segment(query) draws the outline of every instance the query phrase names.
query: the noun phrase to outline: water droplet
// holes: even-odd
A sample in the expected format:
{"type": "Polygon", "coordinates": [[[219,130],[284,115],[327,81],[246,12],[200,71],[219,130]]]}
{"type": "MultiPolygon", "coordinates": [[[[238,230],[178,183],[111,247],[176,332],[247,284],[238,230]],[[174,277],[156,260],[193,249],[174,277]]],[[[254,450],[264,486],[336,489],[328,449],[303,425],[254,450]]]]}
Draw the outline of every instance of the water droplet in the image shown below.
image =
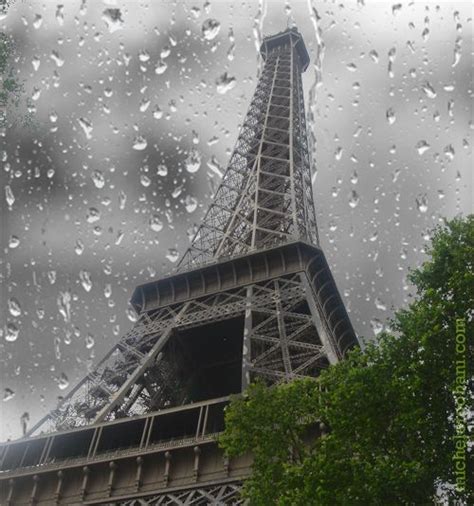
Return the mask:
{"type": "Polygon", "coordinates": [[[11,389],[9,388],[5,388],[4,390],[3,401],[6,402],[10,400],[15,396],[15,392],[11,389]]]}
{"type": "Polygon", "coordinates": [[[425,194],[421,195],[419,195],[416,199],[416,203],[418,210],[422,213],[426,213],[428,209],[427,200],[427,195],[425,194]]]}
{"type": "Polygon", "coordinates": [[[452,67],[455,67],[459,62],[461,58],[461,44],[462,40],[461,38],[457,38],[455,44],[452,67]]]}
{"type": "Polygon", "coordinates": [[[101,215],[99,210],[93,207],[91,207],[90,209],[89,207],[88,213],[86,217],[86,221],[89,223],[93,223],[98,221],[99,220],[101,215]]]}
{"type": "Polygon", "coordinates": [[[349,71],[353,72],[357,71],[357,66],[353,63],[349,63],[346,67],[349,71]]]}
{"type": "Polygon", "coordinates": [[[375,318],[376,319],[371,320],[370,323],[372,330],[375,336],[376,336],[382,332],[384,328],[384,326],[381,321],[375,318]]]}
{"type": "Polygon", "coordinates": [[[147,146],[147,142],[145,138],[141,136],[136,136],[133,142],[133,149],[138,150],[144,150],[147,146]]]}
{"type": "Polygon", "coordinates": [[[91,122],[85,118],[79,118],[78,121],[83,130],[85,134],[87,139],[91,139],[92,137],[91,132],[92,134],[93,127],[91,122]]]}
{"type": "Polygon", "coordinates": [[[355,185],[356,183],[357,185],[358,179],[358,175],[357,171],[354,171],[350,179],[351,183],[355,185]]]}
{"type": "Polygon", "coordinates": [[[83,253],[84,249],[84,244],[82,240],[81,239],[77,239],[75,247],[75,252],[77,255],[81,255],[83,253]]]}
{"type": "Polygon", "coordinates": [[[360,198],[358,194],[355,190],[352,190],[349,202],[349,206],[352,208],[355,208],[359,204],[360,198]]]}
{"type": "Polygon", "coordinates": [[[150,54],[145,50],[141,50],[138,55],[139,60],[142,62],[147,62],[150,58],[150,54]]]}
{"type": "Polygon", "coordinates": [[[20,422],[22,429],[23,435],[25,435],[27,431],[27,426],[30,419],[30,416],[28,412],[24,412],[21,416],[20,418],[20,422]]]}
{"type": "Polygon", "coordinates": [[[163,223],[158,216],[159,215],[154,214],[150,219],[149,221],[150,227],[153,231],[158,232],[160,232],[163,228],[163,223]]]}
{"type": "Polygon", "coordinates": [[[109,8],[104,10],[102,14],[102,18],[105,22],[110,33],[114,33],[114,32],[123,28],[124,23],[120,9],[116,8],[109,8]]]}
{"type": "Polygon", "coordinates": [[[168,172],[166,165],[162,164],[161,164],[157,166],[157,175],[162,176],[162,177],[167,176],[168,172]]]}
{"type": "Polygon", "coordinates": [[[156,119],[161,119],[163,116],[163,112],[159,106],[156,106],[153,111],[153,117],[156,119]]]}
{"type": "Polygon", "coordinates": [[[139,108],[140,112],[145,112],[148,108],[149,106],[151,101],[148,99],[143,99],[140,103],[139,108]]]}
{"type": "Polygon", "coordinates": [[[372,49],[369,53],[370,58],[376,63],[378,63],[379,59],[379,55],[378,55],[377,51],[373,50],[372,49]]]}
{"type": "Polygon", "coordinates": [[[39,29],[41,27],[43,20],[41,15],[40,14],[36,14],[33,22],[33,26],[35,29],[39,29]]]}
{"type": "Polygon", "coordinates": [[[189,213],[193,213],[196,209],[198,204],[197,200],[193,197],[188,195],[185,199],[185,207],[187,212],[189,213]]]}
{"type": "Polygon", "coordinates": [[[201,157],[200,153],[196,150],[192,149],[194,150],[191,150],[188,156],[185,161],[185,165],[186,169],[189,173],[194,173],[198,171],[201,165],[201,157]]]}
{"type": "Polygon", "coordinates": [[[444,149],[444,153],[447,157],[448,159],[452,161],[453,160],[455,155],[455,151],[452,145],[450,144],[451,145],[447,145],[444,149]]]}
{"type": "Polygon", "coordinates": [[[20,243],[20,239],[16,236],[15,235],[11,235],[9,239],[9,243],[8,244],[11,249],[14,249],[18,247],[20,243]]]}
{"type": "Polygon", "coordinates": [[[418,142],[415,147],[418,152],[419,155],[423,155],[429,148],[430,150],[430,145],[424,140],[422,140],[418,142]]]}
{"type": "Polygon", "coordinates": [[[216,88],[218,93],[220,94],[224,94],[228,91],[235,87],[236,83],[236,81],[235,77],[228,76],[227,72],[225,72],[217,79],[216,80],[216,88]]]}
{"type": "Polygon", "coordinates": [[[104,187],[105,183],[105,179],[102,172],[100,170],[96,170],[92,173],[91,177],[95,186],[100,189],[104,187]]]}
{"type": "Polygon", "coordinates": [[[21,315],[22,311],[21,306],[19,302],[16,298],[12,297],[8,299],[8,307],[9,311],[12,316],[17,317],[21,315]]]}
{"type": "Polygon", "coordinates": [[[391,108],[389,108],[386,112],[386,117],[389,124],[392,125],[396,120],[396,118],[394,110],[391,108]]]}
{"type": "Polygon", "coordinates": [[[428,40],[430,32],[428,28],[425,28],[422,33],[422,37],[425,42],[428,40]]]}
{"type": "Polygon", "coordinates": [[[337,161],[341,160],[343,151],[343,148],[341,147],[337,147],[335,152],[334,154],[335,158],[337,161]]]}
{"type": "Polygon", "coordinates": [[[12,190],[10,186],[6,184],[5,189],[5,195],[7,203],[10,206],[12,206],[15,201],[15,198],[12,190]]]}
{"type": "Polygon", "coordinates": [[[436,97],[437,95],[436,91],[435,90],[431,84],[427,81],[425,81],[422,85],[422,91],[424,92],[427,97],[432,99],[436,97]]]}
{"type": "Polygon", "coordinates": [[[95,341],[92,335],[89,333],[86,337],[85,342],[87,350],[93,348],[95,341]]]}
{"type": "Polygon", "coordinates": [[[202,28],[202,34],[205,40],[213,40],[218,34],[220,30],[221,26],[219,22],[217,20],[213,19],[208,19],[203,23],[202,28]]]}
{"type": "Polygon", "coordinates": [[[92,275],[87,271],[82,270],[81,272],[80,270],[79,276],[81,283],[85,291],[88,292],[90,291],[92,287],[92,282],[90,276],[92,275]]]}
{"type": "Polygon", "coordinates": [[[60,295],[58,296],[57,303],[59,312],[63,317],[66,323],[70,322],[71,318],[71,302],[72,298],[69,290],[64,292],[60,292],[60,295]]]}
{"type": "Polygon", "coordinates": [[[374,302],[377,309],[384,311],[387,309],[386,305],[385,304],[381,299],[377,298],[376,298],[374,302]]]}
{"type": "Polygon", "coordinates": [[[155,67],[155,73],[159,75],[163,74],[166,70],[168,66],[166,62],[164,60],[160,59],[157,63],[155,67]]]}
{"type": "Polygon", "coordinates": [[[40,66],[41,61],[40,60],[37,56],[34,56],[32,60],[32,64],[35,71],[39,71],[38,70],[40,66]]]}
{"type": "Polygon", "coordinates": [[[56,14],[55,14],[59,25],[62,26],[64,22],[64,5],[60,4],[61,5],[57,5],[56,14]]]}
{"type": "Polygon", "coordinates": [[[64,60],[60,55],[58,51],[53,50],[51,53],[51,58],[55,63],[57,67],[62,67],[64,64],[64,60]]]}
{"type": "Polygon", "coordinates": [[[128,307],[126,310],[126,314],[128,318],[131,322],[136,322],[138,319],[138,317],[135,311],[132,307],[128,307]]]}
{"type": "Polygon", "coordinates": [[[392,5],[392,14],[395,15],[401,10],[403,4],[399,3],[397,4],[392,5]]]}
{"type": "Polygon", "coordinates": [[[69,380],[67,376],[63,371],[58,378],[58,386],[60,390],[65,390],[69,385],[69,380]]]}
{"type": "Polygon", "coordinates": [[[210,170],[215,173],[218,176],[222,178],[223,174],[223,168],[215,156],[212,156],[210,160],[206,163],[210,170]]]}
{"type": "Polygon", "coordinates": [[[141,174],[140,177],[140,182],[142,185],[142,186],[146,187],[150,186],[151,182],[151,180],[147,175],[143,174],[141,174]]]}
{"type": "Polygon", "coordinates": [[[13,323],[8,323],[6,327],[5,338],[6,341],[11,342],[15,342],[17,339],[19,335],[19,328],[13,323]]]}
{"type": "Polygon", "coordinates": [[[166,257],[170,262],[174,263],[178,260],[179,256],[179,252],[174,248],[170,248],[167,253],[166,256],[166,257]]]}

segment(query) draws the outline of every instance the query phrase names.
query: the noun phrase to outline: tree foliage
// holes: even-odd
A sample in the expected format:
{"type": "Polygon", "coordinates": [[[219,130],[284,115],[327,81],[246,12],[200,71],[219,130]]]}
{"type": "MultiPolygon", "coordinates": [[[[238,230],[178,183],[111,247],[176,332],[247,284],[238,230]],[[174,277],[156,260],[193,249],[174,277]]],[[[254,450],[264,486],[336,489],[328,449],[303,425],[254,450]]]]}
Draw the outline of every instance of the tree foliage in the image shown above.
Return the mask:
{"type": "MultiPolygon", "coordinates": [[[[250,451],[254,457],[252,476],[245,482],[243,494],[255,505],[370,505],[433,504],[440,492],[452,502],[456,499],[474,504],[472,454],[465,455],[468,467],[465,491],[457,492],[452,485],[455,481],[453,457],[456,449],[455,404],[453,392],[456,385],[456,318],[465,320],[468,343],[466,358],[469,366],[473,356],[474,219],[472,215],[464,219],[457,218],[437,228],[434,232],[428,260],[419,268],[410,273],[410,279],[418,293],[408,308],[397,312],[391,324],[394,333],[384,333],[364,350],[353,350],[345,360],[327,369],[316,379],[308,378],[270,388],[258,383],[251,386],[243,397],[236,397],[226,411],[226,429],[220,443],[230,457],[250,451]],[[319,425],[328,428],[318,437],[307,437],[312,427],[317,429],[319,425]]],[[[472,375],[467,391],[472,408],[472,375]]]]}

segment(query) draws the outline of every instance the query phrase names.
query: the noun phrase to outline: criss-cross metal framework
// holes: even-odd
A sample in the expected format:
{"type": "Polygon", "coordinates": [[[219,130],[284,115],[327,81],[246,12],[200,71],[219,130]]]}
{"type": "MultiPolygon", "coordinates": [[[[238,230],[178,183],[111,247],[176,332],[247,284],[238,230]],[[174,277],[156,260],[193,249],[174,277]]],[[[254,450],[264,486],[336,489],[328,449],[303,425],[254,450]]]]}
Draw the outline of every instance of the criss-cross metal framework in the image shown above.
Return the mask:
{"type": "Polygon", "coordinates": [[[265,64],[225,174],[203,221],[199,227],[190,247],[180,261],[179,269],[188,269],[217,259],[273,246],[287,241],[302,240],[318,245],[318,238],[314,207],[301,74],[309,60],[300,34],[289,29],[282,38],[281,34],[265,39],[262,49],[265,64]]]}
{"type": "Polygon", "coordinates": [[[139,316],[135,325],[53,411],[30,429],[31,444],[27,441],[0,447],[0,471],[11,474],[6,499],[7,504],[27,486],[30,501],[49,504],[77,504],[87,496],[95,498],[90,504],[154,505],[163,504],[240,504],[238,490],[251,464],[231,466],[220,454],[216,446],[206,447],[223,428],[223,406],[232,394],[241,392],[257,377],[270,384],[307,376],[318,376],[321,370],[343,358],[346,351],[357,345],[357,339],[319,243],[312,192],[301,75],[310,61],[301,35],[293,28],[264,39],[261,50],[265,64],[229,164],[209,209],[190,246],[173,274],[137,287],[131,301],[139,316]],[[24,477],[39,469],[46,472],[44,480],[35,474],[31,483],[24,477]],[[157,476],[157,461],[162,468],[157,476]]]}

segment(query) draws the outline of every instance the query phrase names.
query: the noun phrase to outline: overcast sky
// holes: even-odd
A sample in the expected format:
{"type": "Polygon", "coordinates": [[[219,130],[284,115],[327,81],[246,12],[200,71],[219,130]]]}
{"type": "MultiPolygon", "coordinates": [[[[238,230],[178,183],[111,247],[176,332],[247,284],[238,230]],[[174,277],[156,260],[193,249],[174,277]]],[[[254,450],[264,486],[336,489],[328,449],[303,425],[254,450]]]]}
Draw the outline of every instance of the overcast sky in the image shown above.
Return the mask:
{"type": "Polygon", "coordinates": [[[422,263],[430,231],[442,218],[472,211],[472,147],[471,2],[341,2],[281,1],[243,2],[76,0],[15,1],[0,23],[15,43],[11,64],[23,88],[18,105],[10,105],[1,179],[1,291],[0,340],[2,390],[1,439],[20,435],[20,416],[27,410],[32,423],[54,406],[58,399],[131,327],[134,316],[127,303],[134,287],[170,271],[188,243],[188,231],[200,221],[225,167],[256,84],[259,60],[256,48],[262,36],[284,30],[291,15],[304,37],[312,62],[304,77],[306,107],[313,117],[310,128],[317,141],[313,158],[315,203],[322,244],[357,333],[371,340],[396,309],[408,303],[410,289],[405,280],[409,267],[422,263]],[[314,63],[323,48],[322,79],[310,104],[310,90],[315,84],[314,63]]]}

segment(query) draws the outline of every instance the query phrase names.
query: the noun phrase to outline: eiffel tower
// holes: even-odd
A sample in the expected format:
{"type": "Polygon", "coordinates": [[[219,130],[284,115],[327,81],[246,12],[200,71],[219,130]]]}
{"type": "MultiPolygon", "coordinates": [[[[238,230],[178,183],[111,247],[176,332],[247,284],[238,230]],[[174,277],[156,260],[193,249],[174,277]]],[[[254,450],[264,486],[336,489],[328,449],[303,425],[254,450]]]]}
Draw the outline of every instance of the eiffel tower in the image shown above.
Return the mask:
{"type": "Polygon", "coordinates": [[[309,57],[302,37],[295,27],[284,31],[264,39],[260,51],[265,63],[228,166],[202,223],[173,275],[138,286],[130,299],[139,317],[135,325],[49,415],[33,426],[26,437],[0,446],[1,504],[58,505],[173,505],[240,504],[239,487],[251,470],[251,455],[228,460],[215,442],[224,425],[224,410],[231,394],[238,394],[259,377],[269,385],[306,376],[317,376],[321,370],[342,359],[349,349],[359,345],[319,242],[314,207],[301,75],[309,65],[309,57]]]}

